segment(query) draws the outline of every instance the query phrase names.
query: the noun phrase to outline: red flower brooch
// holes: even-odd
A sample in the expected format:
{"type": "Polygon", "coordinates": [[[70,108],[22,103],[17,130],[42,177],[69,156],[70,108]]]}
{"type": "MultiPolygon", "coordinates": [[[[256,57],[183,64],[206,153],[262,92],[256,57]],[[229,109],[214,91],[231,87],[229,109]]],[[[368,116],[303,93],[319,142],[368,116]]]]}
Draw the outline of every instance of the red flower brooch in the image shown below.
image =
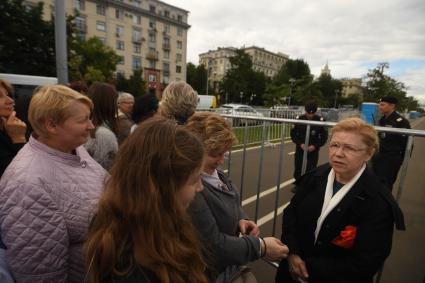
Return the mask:
{"type": "Polygon", "coordinates": [[[354,226],[350,226],[348,225],[340,233],[336,238],[332,240],[332,243],[340,247],[345,249],[349,249],[353,247],[354,241],[356,237],[357,228],[354,226]]]}

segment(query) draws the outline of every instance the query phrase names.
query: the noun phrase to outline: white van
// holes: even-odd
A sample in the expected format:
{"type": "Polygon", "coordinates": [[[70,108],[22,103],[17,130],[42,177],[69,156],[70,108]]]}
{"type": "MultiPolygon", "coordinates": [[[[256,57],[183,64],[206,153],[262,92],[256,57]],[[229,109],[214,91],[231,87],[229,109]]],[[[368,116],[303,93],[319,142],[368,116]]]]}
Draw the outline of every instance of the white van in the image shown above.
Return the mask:
{"type": "Polygon", "coordinates": [[[38,86],[47,85],[57,84],[58,82],[57,78],[53,77],[36,76],[24,75],[12,74],[0,73],[0,78],[10,83],[14,88],[14,93],[13,95],[15,100],[22,96],[29,95],[30,97],[33,93],[34,89],[38,87],[38,86]]]}
{"type": "Polygon", "coordinates": [[[197,109],[200,110],[206,110],[215,109],[216,107],[216,97],[212,95],[198,95],[198,102],[197,109]]]}

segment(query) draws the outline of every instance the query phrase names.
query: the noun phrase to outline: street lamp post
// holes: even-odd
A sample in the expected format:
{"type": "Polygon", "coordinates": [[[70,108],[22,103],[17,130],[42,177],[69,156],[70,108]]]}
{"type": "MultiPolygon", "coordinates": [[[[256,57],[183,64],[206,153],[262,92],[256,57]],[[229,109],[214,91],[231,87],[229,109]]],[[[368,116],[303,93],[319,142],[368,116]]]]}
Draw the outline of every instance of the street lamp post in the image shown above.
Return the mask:
{"type": "Polygon", "coordinates": [[[243,92],[241,90],[240,95],[240,102],[242,103],[243,96],[243,92]]]}
{"type": "Polygon", "coordinates": [[[293,91],[294,85],[296,81],[294,78],[290,78],[289,80],[290,84],[290,90],[288,106],[290,106],[292,93],[293,91]]]}
{"type": "Polygon", "coordinates": [[[335,89],[335,91],[333,92],[335,92],[334,107],[335,108],[336,108],[338,93],[339,93],[339,89],[335,89]]]}

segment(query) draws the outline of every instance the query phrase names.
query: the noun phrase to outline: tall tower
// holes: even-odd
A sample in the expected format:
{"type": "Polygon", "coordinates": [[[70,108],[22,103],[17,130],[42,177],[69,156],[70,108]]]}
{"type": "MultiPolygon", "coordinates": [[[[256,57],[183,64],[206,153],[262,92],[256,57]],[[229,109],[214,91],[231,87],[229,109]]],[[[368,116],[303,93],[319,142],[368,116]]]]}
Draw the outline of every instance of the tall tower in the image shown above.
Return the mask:
{"type": "Polygon", "coordinates": [[[321,75],[326,75],[331,76],[331,72],[328,65],[328,61],[327,61],[325,66],[324,67],[321,71],[321,75]]]}

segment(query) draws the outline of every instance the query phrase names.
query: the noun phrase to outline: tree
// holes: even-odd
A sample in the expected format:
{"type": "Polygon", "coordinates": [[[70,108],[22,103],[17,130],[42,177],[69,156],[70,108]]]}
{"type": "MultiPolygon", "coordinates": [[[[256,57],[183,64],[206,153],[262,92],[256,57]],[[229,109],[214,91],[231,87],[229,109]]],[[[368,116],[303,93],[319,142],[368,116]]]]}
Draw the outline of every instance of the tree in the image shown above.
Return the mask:
{"type": "Polygon", "coordinates": [[[93,37],[85,41],[77,39],[75,44],[69,47],[73,50],[69,59],[70,77],[73,80],[79,80],[84,79],[88,81],[98,80],[103,81],[109,81],[113,79],[113,74],[116,69],[116,64],[119,62],[120,58],[112,48],[105,45],[97,37],[93,37]]]}
{"type": "Polygon", "coordinates": [[[312,77],[309,66],[303,59],[290,59],[284,64],[283,64],[277,75],[273,79],[273,83],[277,85],[284,84],[288,84],[291,78],[297,80],[304,80],[306,84],[312,81],[312,77]]]}
{"type": "Polygon", "coordinates": [[[145,94],[146,94],[146,84],[142,76],[142,70],[135,70],[128,80],[123,76],[122,75],[118,76],[116,80],[116,84],[117,90],[131,93],[134,97],[141,96],[145,94]]]}
{"type": "Polygon", "coordinates": [[[263,97],[266,87],[267,80],[264,74],[253,70],[251,57],[242,50],[236,50],[236,55],[230,58],[231,67],[227,72],[220,85],[220,91],[224,97],[227,97],[227,102],[250,103],[256,105],[264,105],[263,97]]]}
{"type": "Polygon", "coordinates": [[[365,101],[378,102],[381,97],[388,96],[393,96],[397,98],[399,102],[397,108],[402,111],[406,109],[411,110],[415,110],[418,106],[418,102],[414,98],[406,96],[406,92],[407,88],[403,83],[396,80],[385,74],[384,73],[386,69],[389,69],[389,65],[386,61],[382,63],[378,63],[377,67],[369,71],[366,76],[366,90],[365,101]]]}
{"type": "MultiPolygon", "coordinates": [[[[205,65],[200,65],[196,66],[192,63],[189,62],[187,65],[187,76],[186,80],[188,84],[189,84],[200,94],[206,94],[207,72],[207,71],[204,66],[205,65]]],[[[212,93],[212,89],[209,89],[209,94],[212,93]]]]}
{"type": "Polygon", "coordinates": [[[322,106],[329,107],[336,107],[340,104],[341,98],[342,88],[342,84],[340,80],[333,79],[330,75],[326,74],[322,74],[318,79],[318,80],[313,83],[313,88],[315,88],[320,92],[323,99],[323,102],[322,106]]]}
{"type": "Polygon", "coordinates": [[[43,20],[43,2],[38,3],[35,7],[29,8],[23,5],[24,0],[2,0],[0,3],[0,10],[2,14],[0,18],[0,72],[47,76],[56,76],[56,71],[54,41],[54,26],[52,22],[43,20]]]}

